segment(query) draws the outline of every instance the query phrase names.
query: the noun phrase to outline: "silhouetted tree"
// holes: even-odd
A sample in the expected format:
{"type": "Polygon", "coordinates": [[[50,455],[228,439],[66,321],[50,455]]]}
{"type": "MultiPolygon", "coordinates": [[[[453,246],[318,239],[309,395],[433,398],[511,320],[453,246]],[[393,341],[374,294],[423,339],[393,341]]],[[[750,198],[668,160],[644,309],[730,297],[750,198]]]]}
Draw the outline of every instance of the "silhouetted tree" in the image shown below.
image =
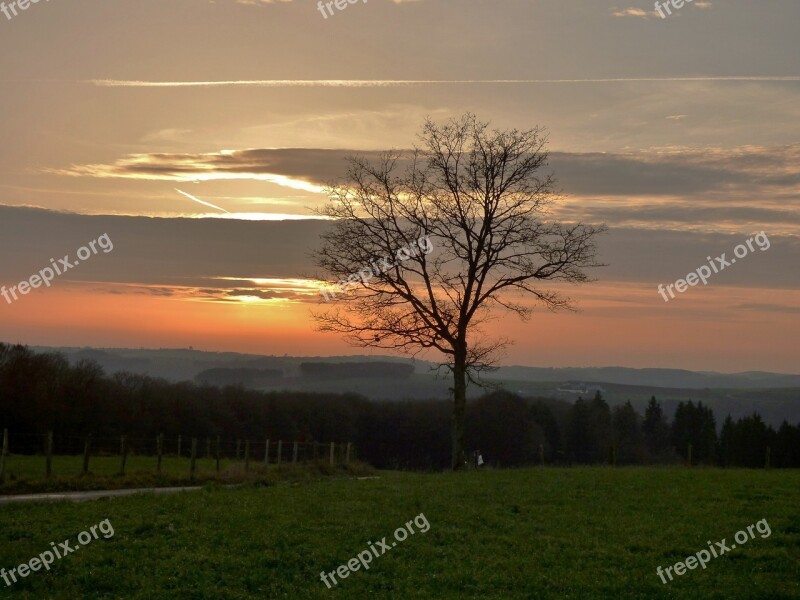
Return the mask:
{"type": "Polygon", "coordinates": [[[734,465],[748,467],[763,467],[765,463],[766,448],[770,446],[775,436],[774,430],[768,428],[759,415],[755,414],[738,420],[732,428],[731,459],[734,465]]]}
{"type": "Polygon", "coordinates": [[[643,456],[643,438],[640,425],[640,418],[629,401],[624,404],[614,407],[612,414],[613,442],[616,449],[617,463],[622,464],[628,464],[641,463],[643,456]]]}
{"type": "Polygon", "coordinates": [[[686,403],[682,402],[678,404],[672,426],[672,439],[674,444],[681,456],[688,457],[688,444],[692,444],[693,454],[692,463],[710,462],[715,459],[717,439],[714,413],[700,402],[695,406],[691,400],[686,403]]]}
{"type": "Polygon", "coordinates": [[[529,419],[529,411],[523,399],[507,391],[499,391],[484,396],[476,401],[468,410],[467,431],[475,449],[480,449],[483,457],[487,463],[503,466],[518,466],[532,462],[535,456],[534,445],[533,424],[529,419]]]}
{"type": "Polygon", "coordinates": [[[734,437],[734,423],[730,415],[728,415],[723,423],[720,433],[719,440],[719,445],[720,449],[719,458],[721,465],[727,467],[734,464],[733,454],[735,441],[734,437]]]}
{"type": "Polygon", "coordinates": [[[655,396],[652,396],[646,409],[642,429],[647,450],[652,460],[663,458],[670,448],[670,430],[669,425],[655,396]]]}
{"type": "Polygon", "coordinates": [[[542,429],[544,436],[545,454],[548,459],[552,461],[556,452],[561,446],[561,436],[558,424],[550,408],[543,401],[539,400],[530,406],[529,411],[530,419],[542,429]]]}
{"type": "Polygon", "coordinates": [[[580,396],[573,406],[569,414],[566,437],[568,454],[573,461],[585,464],[591,462],[593,449],[591,433],[591,426],[590,421],[591,415],[590,410],[587,404],[580,396]]]}
{"type": "Polygon", "coordinates": [[[784,420],[775,437],[775,442],[773,464],[776,467],[791,468],[796,468],[800,467],[800,423],[796,426],[791,426],[788,422],[784,420]]]}
{"type": "Polygon", "coordinates": [[[590,461],[597,463],[607,462],[609,458],[609,453],[612,441],[612,435],[611,414],[609,405],[603,398],[599,390],[597,390],[594,397],[588,404],[589,413],[590,447],[590,461]]]}
{"type": "Polygon", "coordinates": [[[352,157],[346,182],[330,187],[331,203],[320,212],[334,221],[315,257],[318,266],[334,280],[344,281],[359,291],[336,298],[335,309],[314,315],[323,331],[342,333],[354,345],[414,353],[431,348],[443,353],[453,377],[452,465],[455,470],[465,463],[464,422],[467,384],[475,374],[492,364],[507,340],[487,340],[479,327],[491,316],[492,308],[506,309],[526,319],[532,307],[519,302],[519,293],[552,310],[570,308],[570,300],[554,290],[540,287],[542,282],[582,283],[589,280],[583,269],[596,266],[594,238],[604,228],[552,222],[546,208],[557,199],[551,177],[541,172],[547,164],[546,139],[539,129],[494,131],[470,114],[441,126],[427,120],[420,136],[423,145],[410,154],[386,153],[375,163],[352,157]]]}

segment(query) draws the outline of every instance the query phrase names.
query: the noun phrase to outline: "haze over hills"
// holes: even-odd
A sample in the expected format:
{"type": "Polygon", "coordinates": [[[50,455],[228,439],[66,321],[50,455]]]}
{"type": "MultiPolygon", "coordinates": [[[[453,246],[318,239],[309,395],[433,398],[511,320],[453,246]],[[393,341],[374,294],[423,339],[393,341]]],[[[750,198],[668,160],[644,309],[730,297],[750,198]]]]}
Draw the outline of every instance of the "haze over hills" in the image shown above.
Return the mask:
{"type": "MultiPolygon", "coordinates": [[[[98,363],[109,373],[126,371],[160,377],[170,381],[193,380],[202,372],[211,369],[280,369],[286,378],[300,377],[301,364],[313,362],[331,363],[378,362],[405,363],[414,367],[414,373],[419,375],[430,374],[436,363],[394,356],[375,356],[357,355],[334,357],[269,356],[228,352],[210,352],[191,349],[151,349],[47,347],[31,347],[38,352],[61,352],[72,362],[92,360],[98,363]]],[[[800,387],[800,375],[773,373],[756,371],[730,374],[711,372],[698,372],[680,369],[609,367],[582,367],[548,368],[524,366],[501,367],[485,377],[492,381],[541,382],[556,383],[575,382],[699,390],[710,388],[739,389],[788,388],[800,387]]]]}
{"type": "Polygon", "coordinates": [[[746,389],[792,387],[800,387],[800,375],[791,375],[756,371],[727,374],[712,372],[697,372],[679,369],[648,368],[638,369],[622,367],[544,368],[520,366],[501,367],[499,377],[520,380],[560,382],[567,381],[582,381],[610,383],[628,385],[647,385],[668,388],[683,388],[694,389],[719,388],[746,389]]]}
{"type": "MultiPolygon", "coordinates": [[[[163,378],[170,381],[189,381],[220,386],[235,385],[266,391],[283,391],[326,393],[357,393],[376,401],[449,399],[451,383],[444,371],[437,375],[434,363],[393,356],[365,356],[361,355],[330,357],[266,356],[228,352],[209,352],[191,349],[128,349],[31,347],[35,352],[61,352],[74,364],[81,360],[95,360],[108,374],[123,371],[163,378]]],[[[512,366],[500,368],[485,378],[486,389],[471,385],[467,395],[473,399],[492,389],[504,389],[524,397],[553,399],[571,403],[579,397],[591,397],[599,390],[611,406],[629,402],[642,415],[652,395],[659,400],[667,414],[672,415],[678,403],[684,401],[701,401],[715,412],[718,428],[728,414],[735,419],[758,412],[768,424],[778,428],[783,420],[800,424],[800,375],[754,372],[729,374],[671,369],[638,369],[619,367],[593,368],[546,368],[512,366]]]]}

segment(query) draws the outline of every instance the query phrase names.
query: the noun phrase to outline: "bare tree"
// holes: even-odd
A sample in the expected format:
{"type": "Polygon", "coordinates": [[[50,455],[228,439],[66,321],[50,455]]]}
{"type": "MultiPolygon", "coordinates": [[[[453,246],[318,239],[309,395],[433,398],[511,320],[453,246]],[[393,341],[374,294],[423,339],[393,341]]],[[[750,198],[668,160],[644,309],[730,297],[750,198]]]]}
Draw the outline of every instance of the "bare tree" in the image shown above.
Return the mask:
{"type": "Polygon", "coordinates": [[[328,188],[331,201],[320,213],[336,220],[315,254],[316,265],[353,293],[336,294],[332,308],[313,314],[321,331],[339,332],[353,345],[397,350],[414,355],[429,348],[442,352],[453,377],[452,468],[459,469],[465,460],[464,427],[467,381],[476,382],[475,374],[495,363],[508,339],[488,339],[481,327],[499,309],[507,309],[526,320],[537,303],[551,310],[572,309],[572,301],[556,290],[539,288],[541,281],[581,283],[589,280],[583,269],[597,266],[594,237],[606,227],[559,223],[548,219],[549,207],[557,198],[552,177],[539,172],[547,165],[546,138],[540,129],[497,131],[468,114],[440,126],[427,120],[420,135],[421,146],[408,153],[384,153],[374,163],[358,157],[350,158],[347,179],[328,188]]]}

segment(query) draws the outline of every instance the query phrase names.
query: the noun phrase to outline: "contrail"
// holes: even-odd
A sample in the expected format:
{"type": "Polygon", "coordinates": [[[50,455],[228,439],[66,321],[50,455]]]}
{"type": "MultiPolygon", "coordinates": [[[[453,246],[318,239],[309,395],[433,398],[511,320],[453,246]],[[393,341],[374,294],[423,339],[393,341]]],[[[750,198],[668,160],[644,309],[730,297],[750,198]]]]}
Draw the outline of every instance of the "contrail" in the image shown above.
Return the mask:
{"type": "Polygon", "coordinates": [[[176,188],[173,189],[188,198],[194,201],[221,211],[230,214],[230,212],[222,208],[210,203],[201,200],[191,195],[176,188]]]}
{"type": "Polygon", "coordinates": [[[503,80],[239,80],[217,81],[159,81],[123,80],[104,79],[83,81],[98,87],[160,87],[164,88],[195,87],[346,87],[354,88],[373,87],[392,87],[458,84],[559,84],[582,83],[672,82],[800,82],[800,76],[695,76],[693,77],[609,78],[589,79],[525,79],[503,80]]]}

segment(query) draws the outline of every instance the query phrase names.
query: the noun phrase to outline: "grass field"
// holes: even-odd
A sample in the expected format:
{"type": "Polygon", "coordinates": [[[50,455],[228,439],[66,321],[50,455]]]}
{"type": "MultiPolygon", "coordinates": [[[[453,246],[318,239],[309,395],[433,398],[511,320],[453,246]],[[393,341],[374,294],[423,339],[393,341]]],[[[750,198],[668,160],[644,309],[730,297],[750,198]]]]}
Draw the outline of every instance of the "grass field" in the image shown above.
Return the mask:
{"type": "Polygon", "coordinates": [[[381,472],[377,480],[335,480],[233,489],[214,488],[171,496],[140,496],[73,504],[0,506],[0,566],[10,569],[50,548],[50,543],[70,538],[108,517],[116,533],[108,541],[102,537],[54,564],[50,572],[35,572],[8,588],[0,581],[0,598],[330,598],[575,598],[740,598],[779,599],[800,598],[800,472],[687,469],[550,468],[449,474],[416,474],[381,472]],[[667,567],[726,537],[730,546],[735,532],[766,518],[772,535],[756,538],[665,585],[656,576],[656,566],[667,567]],[[391,542],[394,530],[423,512],[431,527],[427,533],[416,533],[329,590],[320,579],[320,571],[332,571],[385,536],[391,542]]]}

